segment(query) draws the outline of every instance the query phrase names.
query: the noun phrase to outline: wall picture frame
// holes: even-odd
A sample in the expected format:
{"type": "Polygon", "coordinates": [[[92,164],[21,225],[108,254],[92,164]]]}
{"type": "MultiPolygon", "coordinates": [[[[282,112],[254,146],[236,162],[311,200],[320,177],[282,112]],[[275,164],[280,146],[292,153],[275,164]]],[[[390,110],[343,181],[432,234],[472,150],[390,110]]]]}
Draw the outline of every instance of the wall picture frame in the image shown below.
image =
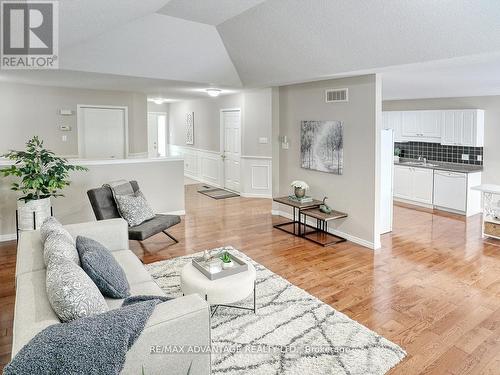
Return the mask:
{"type": "Polygon", "coordinates": [[[190,112],[186,114],[186,144],[189,145],[193,145],[194,143],[194,112],[190,112]]]}

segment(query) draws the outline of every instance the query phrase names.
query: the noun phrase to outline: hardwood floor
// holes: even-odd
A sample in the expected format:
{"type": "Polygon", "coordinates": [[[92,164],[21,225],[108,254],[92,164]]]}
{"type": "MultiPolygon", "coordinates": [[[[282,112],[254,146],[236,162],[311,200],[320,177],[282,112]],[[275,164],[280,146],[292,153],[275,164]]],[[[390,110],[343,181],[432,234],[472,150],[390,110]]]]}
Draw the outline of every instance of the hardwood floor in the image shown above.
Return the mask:
{"type": "MultiPolygon", "coordinates": [[[[197,185],[187,185],[186,190],[186,216],[181,224],[170,231],[181,243],[169,246],[167,237],[159,235],[145,242],[146,252],[135,242],[131,242],[132,249],[144,262],[148,263],[223,245],[232,245],[283,277],[404,348],[408,354],[407,358],[393,370],[390,374],[500,374],[500,241],[484,241],[480,235],[480,217],[467,219],[446,213],[422,211],[400,206],[395,207],[394,231],[382,238],[383,248],[375,252],[349,242],[325,248],[272,228],[272,224],[284,220],[270,215],[271,205],[270,200],[238,198],[215,200],[196,192],[197,185]]],[[[14,297],[15,242],[0,244],[0,362],[4,364],[9,361],[14,297]]]]}

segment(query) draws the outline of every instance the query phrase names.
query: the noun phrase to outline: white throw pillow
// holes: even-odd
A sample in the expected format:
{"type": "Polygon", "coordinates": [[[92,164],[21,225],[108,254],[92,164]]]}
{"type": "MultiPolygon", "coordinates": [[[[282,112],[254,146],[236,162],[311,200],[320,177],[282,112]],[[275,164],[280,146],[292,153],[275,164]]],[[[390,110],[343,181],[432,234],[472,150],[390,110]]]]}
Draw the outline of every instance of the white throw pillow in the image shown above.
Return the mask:
{"type": "Polygon", "coordinates": [[[75,243],[75,239],[71,235],[56,218],[52,216],[46,219],[45,219],[40,228],[40,235],[43,244],[47,240],[48,236],[52,233],[57,233],[66,237],[71,242],[75,243]]]}
{"type": "Polygon", "coordinates": [[[80,265],[80,261],[78,251],[77,251],[75,242],[71,239],[70,241],[67,236],[57,231],[53,231],[55,232],[50,233],[45,241],[44,246],[44,262],[47,267],[52,257],[58,257],[70,260],[74,262],[75,264],[80,265]]]}
{"type": "Polygon", "coordinates": [[[46,279],[46,288],[49,301],[54,311],[62,322],[68,322],[75,319],[94,315],[105,312],[109,310],[104,298],[97,287],[87,274],[76,264],[72,261],[61,257],[52,257],[47,268],[46,279]]]}
{"type": "Polygon", "coordinates": [[[142,223],[155,217],[155,215],[153,211],[147,202],[144,196],[139,189],[134,195],[116,195],[115,198],[119,211],[121,215],[128,223],[129,227],[134,227],[142,223]]]}

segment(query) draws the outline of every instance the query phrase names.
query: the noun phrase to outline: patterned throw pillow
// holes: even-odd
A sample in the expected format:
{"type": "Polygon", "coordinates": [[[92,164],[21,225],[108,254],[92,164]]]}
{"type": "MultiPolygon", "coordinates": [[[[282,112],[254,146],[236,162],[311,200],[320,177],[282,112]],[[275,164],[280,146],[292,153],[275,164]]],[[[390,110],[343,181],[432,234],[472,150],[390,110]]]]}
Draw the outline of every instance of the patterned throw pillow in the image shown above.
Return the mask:
{"type": "Polygon", "coordinates": [[[47,268],[46,281],[46,288],[49,301],[56,314],[62,322],[68,322],[80,318],[94,315],[108,311],[108,307],[102,295],[97,287],[86,273],[76,264],[72,261],[59,257],[52,257],[47,268]]]}
{"type": "Polygon", "coordinates": [[[66,236],[69,241],[75,243],[74,239],[71,235],[56,218],[51,216],[44,220],[40,228],[40,235],[43,244],[47,240],[48,236],[52,233],[57,233],[61,235],[66,236]]]}
{"type": "Polygon", "coordinates": [[[76,245],[81,261],[81,265],[83,269],[94,282],[104,296],[120,299],[130,296],[130,287],[125,272],[108,249],[98,242],[90,238],[78,236],[76,240],[76,245]]]}
{"type": "Polygon", "coordinates": [[[115,199],[117,203],[118,209],[121,215],[128,223],[129,227],[134,227],[142,223],[155,217],[155,215],[153,211],[147,202],[144,196],[139,189],[134,195],[116,195],[115,199]]]}
{"type": "Polygon", "coordinates": [[[52,257],[58,257],[70,260],[74,262],[75,264],[80,265],[80,261],[78,252],[75,244],[73,240],[69,240],[67,236],[57,231],[53,231],[55,232],[50,233],[45,241],[44,246],[44,262],[47,267],[52,257]]]}

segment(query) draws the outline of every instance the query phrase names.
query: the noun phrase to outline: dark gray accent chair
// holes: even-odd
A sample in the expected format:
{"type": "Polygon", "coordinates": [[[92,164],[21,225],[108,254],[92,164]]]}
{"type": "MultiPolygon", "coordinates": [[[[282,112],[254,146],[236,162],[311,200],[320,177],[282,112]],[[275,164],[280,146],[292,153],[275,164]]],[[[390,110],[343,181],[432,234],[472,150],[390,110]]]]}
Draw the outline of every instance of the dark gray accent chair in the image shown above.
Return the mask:
{"type": "MultiPolygon", "coordinates": [[[[181,222],[180,216],[176,215],[171,215],[157,214],[154,218],[134,227],[129,227],[129,239],[132,240],[142,241],[152,236],[161,232],[166,235],[176,243],[179,241],[176,238],[166,232],[167,229],[181,222]]],[[[97,220],[103,220],[121,217],[119,212],[111,190],[109,187],[99,187],[87,191],[88,196],[93,210],[97,220]]],[[[137,181],[130,181],[134,192],[138,192],[139,188],[137,181]]]]}

